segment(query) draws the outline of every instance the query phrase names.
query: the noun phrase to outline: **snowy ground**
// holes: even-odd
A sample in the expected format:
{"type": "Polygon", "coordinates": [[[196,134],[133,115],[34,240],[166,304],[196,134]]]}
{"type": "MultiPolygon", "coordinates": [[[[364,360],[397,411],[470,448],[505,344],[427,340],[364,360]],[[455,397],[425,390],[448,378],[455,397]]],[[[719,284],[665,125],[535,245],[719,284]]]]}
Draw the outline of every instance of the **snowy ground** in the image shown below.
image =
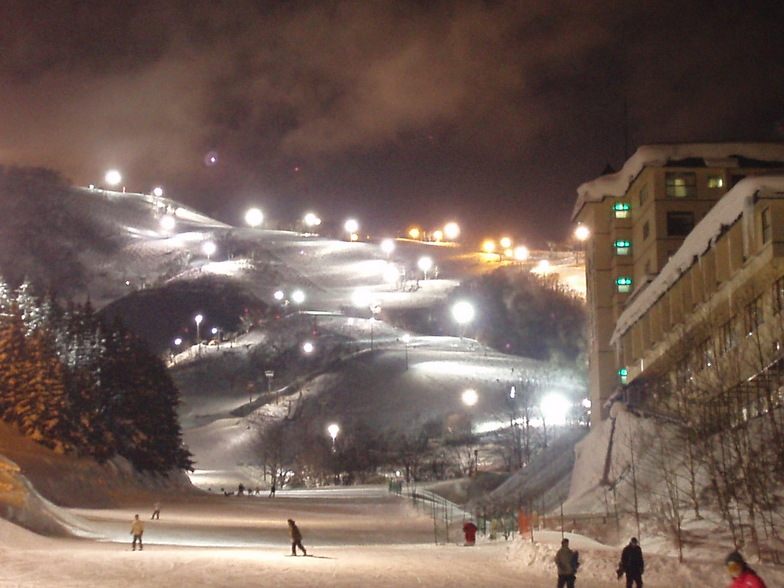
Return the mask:
{"type": "MultiPolygon", "coordinates": [[[[0,520],[0,586],[38,587],[115,586],[243,586],[273,585],[396,588],[409,586],[446,587],[479,586],[551,588],[555,581],[552,559],[561,537],[557,531],[536,532],[532,543],[530,536],[493,541],[481,536],[475,548],[465,548],[454,535],[448,543],[434,541],[432,519],[415,511],[405,499],[391,496],[381,487],[279,492],[276,498],[207,495],[165,499],[160,521],[146,520],[144,552],[130,551],[129,523],[137,511],[147,520],[152,507],[145,502],[120,508],[100,510],[74,509],[68,513],[100,539],[60,539],[37,536],[7,522],[0,520]],[[301,527],[309,557],[290,557],[285,519],[294,518],[301,527]]],[[[692,561],[680,567],[672,557],[648,555],[647,588],[685,588],[729,585],[719,561],[692,561]]],[[[583,563],[576,584],[582,588],[595,588],[619,585],[613,572],[620,548],[603,546],[588,538],[570,535],[572,546],[580,550],[583,563]]],[[[770,586],[780,586],[784,576],[765,570],[770,586]]]]}

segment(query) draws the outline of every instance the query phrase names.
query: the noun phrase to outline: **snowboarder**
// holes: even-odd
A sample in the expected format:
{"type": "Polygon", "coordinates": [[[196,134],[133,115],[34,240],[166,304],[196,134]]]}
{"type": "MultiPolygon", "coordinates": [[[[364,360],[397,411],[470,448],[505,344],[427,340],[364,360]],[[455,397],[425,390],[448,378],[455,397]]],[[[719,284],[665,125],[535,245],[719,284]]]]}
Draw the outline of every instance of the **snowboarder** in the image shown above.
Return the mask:
{"type": "Polygon", "coordinates": [[[737,551],[733,551],[726,557],[725,562],[726,568],[728,572],[734,579],[729,588],[766,588],[766,585],[753,569],[749,567],[741,553],[737,551]]]}
{"type": "Polygon", "coordinates": [[[303,554],[303,556],[307,556],[307,552],[302,544],[302,536],[300,531],[294,520],[288,519],[287,521],[289,529],[289,533],[291,538],[291,544],[292,556],[296,556],[296,548],[299,547],[303,554]]]}
{"type": "Polygon", "coordinates": [[[271,485],[269,495],[270,498],[274,498],[276,493],[276,485],[274,481],[271,485]]]}
{"type": "Polygon", "coordinates": [[[133,536],[132,545],[132,550],[135,551],[137,542],[138,541],[140,551],[143,550],[142,537],[144,530],[144,523],[140,519],[137,513],[131,527],[131,533],[129,533],[133,536]]]}
{"type": "Polygon", "coordinates": [[[156,501],[154,504],[154,509],[151,518],[151,520],[155,519],[159,520],[160,518],[161,503],[156,501]]]}
{"type": "Polygon", "coordinates": [[[624,573],[626,576],[626,588],[632,588],[633,583],[638,588],[643,588],[642,575],[644,571],[644,563],[643,554],[636,538],[632,537],[629,543],[622,551],[617,573],[619,580],[624,573]]]}
{"type": "Polygon", "coordinates": [[[562,539],[561,547],[556,554],[554,561],[556,563],[558,574],[557,588],[575,588],[576,570],[574,566],[575,554],[569,547],[569,538],[562,539]]]}
{"type": "Polygon", "coordinates": [[[464,546],[474,546],[476,539],[476,535],[478,528],[471,520],[465,522],[462,529],[464,533],[465,541],[464,546]]]}

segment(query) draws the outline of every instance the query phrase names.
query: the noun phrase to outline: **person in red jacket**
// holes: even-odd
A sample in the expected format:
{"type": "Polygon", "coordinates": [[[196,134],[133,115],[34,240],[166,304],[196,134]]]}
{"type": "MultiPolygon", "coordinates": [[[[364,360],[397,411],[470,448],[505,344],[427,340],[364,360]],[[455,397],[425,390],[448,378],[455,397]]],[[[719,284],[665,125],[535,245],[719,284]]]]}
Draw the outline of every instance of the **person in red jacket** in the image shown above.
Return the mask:
{"type": "Polygon", "coordinates": [[[465,538],[465,546],[474,546],[476,539],[476,533],[478,529],[476,525],[471,521],[466,521],[463,526],[463,530],[465,538]]]}
{"type": "Polygon", "coordinates": [[[725,562],[726,568],[728,572],[734,579],[729,588],[767,588],[764,582],[753,569],[749,567],[742,555],[737,551],[733,551],[726,557],[725,562]]]}

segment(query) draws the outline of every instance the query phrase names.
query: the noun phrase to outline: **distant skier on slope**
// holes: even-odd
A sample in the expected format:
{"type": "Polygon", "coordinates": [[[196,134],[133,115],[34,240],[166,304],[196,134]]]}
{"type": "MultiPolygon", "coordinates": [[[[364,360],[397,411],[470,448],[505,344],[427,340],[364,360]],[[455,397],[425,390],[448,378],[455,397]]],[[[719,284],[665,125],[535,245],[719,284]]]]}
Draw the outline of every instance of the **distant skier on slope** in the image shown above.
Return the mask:
{"type": "Polygon", "coordinates": [[[297,556],[296,550],[297,546],[302,552],[305,557],[307,553],[302,543],[302,535],[295,521],[289,518],[287,521],[289,529],[289,533],[291,538],[291,544],[292,556],[297,556]]]}

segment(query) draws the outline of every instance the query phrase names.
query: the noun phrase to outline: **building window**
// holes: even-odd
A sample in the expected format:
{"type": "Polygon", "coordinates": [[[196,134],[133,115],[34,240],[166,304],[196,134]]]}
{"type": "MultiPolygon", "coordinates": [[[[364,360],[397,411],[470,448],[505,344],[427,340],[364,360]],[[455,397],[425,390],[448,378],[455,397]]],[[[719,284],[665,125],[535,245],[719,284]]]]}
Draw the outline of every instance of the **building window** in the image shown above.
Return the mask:
{"type": "Polygon", "coordinates": [[[628,203],[617,203],[613,207],[615,219],[616,218],[620,219],[625,218],[629,218],[630,214],[630,208],[628,203]]]}
{"type": "Polygon", "coordinates": [[[697,371],[713,367],[714,355],[712,339],[708,338],[698,345],[695,360],[696,358],[696,366],[697,371]]]}
{"type": "Polygon", "coordinates": [[[775,313],[777,314],[784,310],[784,277],[779,277],[773,284],[773,290],[772,294],[773,308],[775,313]]]}
{"type": "Polygon", "coordinates": [[[623,256],[630,255],[631,251],[631,244],[629,241],[619,240],[614,242],[615,251],[616,255],[623,256]]]}
{"type": "Polygon", "coordinates": [[[665,187],[667,196],[673,198],[692,198],[696,197],[696,174],[692,172],[668,172],[665,176],[665,187]]]}
{"type": "Polygon", "coordinates": [[[724,187],[724,178],[720,175],[709,175],[707,178],[707,187],[711,189],[719,189],[724,187]]]}
{"type": "Polygon", "coordinates": [[[737,342],[733,322],[732,319],[723,324],[720,331],[721,340],[720,340],[722,352],[726,352],[734,348],[737,342]]]}
{"type": "Polygon", "coordinates": [[[771,228],[770,209],[766,208],[762,211],[761,216],[762,242],[763,244],[768,243],[771,239],[771,228]]]}
{"type": "Polygon", "coordinates": [[[644,241],[648,238],[650,231],[649,222],[647,221],[643,224],[642,231],[642,237],[644,241]]]}
{"type": "Polygon", "coordinates": [[[669,211],[667,214],[667,232],[668,236],[687,236],[693,229],[695,224],[694,213],[690,211],[669,211]]]}
{"type": "Polygon", "coordinates": [[[626,368],[622,368],[618,370],[618,372],[619,380],[622,385],[626,385],[628,380],[627,378],[628,374],[628,372],[626,368]]]}
{"type": "Polygon", "coordinates": [[[649,194],[649,189],[647,184],[646,184],[640,189],[639,196],[639,202],[641,206],[645,203],[648,198],[649,194]]]}
{"type": "Polygon", "coordinates": [[[616,279],[617,292],[622,293],[630,293],[632,286],[632,279],[628,277],[620,277],[616,279]]]}
{"type": "Polygon", "coordinates": [[[758,296],[755,300],[748,304],[744,310],[744,329],[747,336],[751,336],[763,322],[762,296],[758,296]]]}

